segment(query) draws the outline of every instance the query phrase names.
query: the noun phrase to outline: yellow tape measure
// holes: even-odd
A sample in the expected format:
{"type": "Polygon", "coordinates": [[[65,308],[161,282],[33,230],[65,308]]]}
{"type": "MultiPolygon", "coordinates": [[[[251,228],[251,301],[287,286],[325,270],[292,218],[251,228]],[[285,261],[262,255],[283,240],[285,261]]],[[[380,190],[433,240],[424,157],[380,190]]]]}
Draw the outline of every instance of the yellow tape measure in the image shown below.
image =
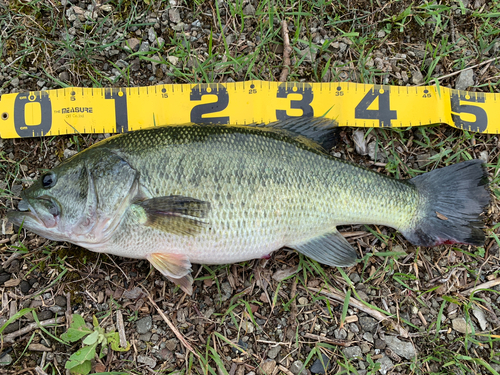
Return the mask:
{"type": "Polygon", "coordinates": [[[153,126],[193,122],[231,124],[267,123],[292,117],[309,116],[322,116],[334,119],[342,126],[367,127],[405,127],[444,123],[465,130],[483,133],[500,133],[500,94],[468,92],[433,86],[415,87],[386,86],[350,83],[308,83],[296,82],[282,83],[255,80],[235,83],[215,84],[179,84],[126,88],[71,88],[2,95],[0,101],[0,138],[13,138],[82,133],[109,133],[130,131],[153,126]]]}

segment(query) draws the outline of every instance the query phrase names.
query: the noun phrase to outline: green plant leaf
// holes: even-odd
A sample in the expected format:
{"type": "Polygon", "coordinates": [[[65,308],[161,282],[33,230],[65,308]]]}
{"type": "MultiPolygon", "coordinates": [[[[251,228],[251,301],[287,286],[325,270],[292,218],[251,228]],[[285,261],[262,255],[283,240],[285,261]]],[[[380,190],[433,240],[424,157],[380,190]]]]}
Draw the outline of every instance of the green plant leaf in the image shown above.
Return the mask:
{"type": "Polygon", "coordinates": [[[72,322],[67,332],[61,335],[61,339],[65,341],[74,342],[79,340],[87,335],[92,333],[94,331],[86,327],[84,319],[78,314],[72,314],[72,322]]]}
{"type": "Polygon", "coordinates": [[[91,361],[86,361],[82,363],[73,367],[70,369],[70,373],[76,375],[86,375],[90,373],[92,365],[91,366],[91,361]]]}
{"type": "Polygon", "coordinates": [[[97,343],[93,344],[95,345],[86,346],[76,352],[70,356],[69,360],[66,362],[65,367],[67,369],[71,369],[82,364],[86,361],[90,361],[96,356],[96,351],[97,343]]]}
{"type": "Polygon", "coordinates": [[[83,340],[83,344],[86,345],[92,345],[96,343],[99,337],[99,332],[97,331],[95,331],[90,334],[83,340]]]}
{"type": "Polygon", "coordinates": [[[108,342],[110,345],[112,350],[115,351],[120,352],[124,352],[129,350],[131,346],[129,342],[127,342],[127,346],[123,349],[120,345],[119,335],[118,332],[112,332],[114,333],[107,334],[107,338],[108,342]]]}

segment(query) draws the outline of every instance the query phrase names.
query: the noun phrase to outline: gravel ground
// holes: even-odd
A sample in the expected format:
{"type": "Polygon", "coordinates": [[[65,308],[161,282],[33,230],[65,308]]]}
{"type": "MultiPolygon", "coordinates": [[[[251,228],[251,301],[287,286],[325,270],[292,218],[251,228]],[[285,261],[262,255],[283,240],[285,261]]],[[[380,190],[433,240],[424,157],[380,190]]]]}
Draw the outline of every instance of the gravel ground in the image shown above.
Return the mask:
{"type": "MultiPolygon", "coordinates": [[[[270,260],[215,267],[194,266],[196,278],[193,296],[186,296],[142,261],[99,255],[65,243],[54,243],[3,223],[0,238],[0,326],[13,317],[2,333],[0,372],[12,374],[33,373],[38,365],[48,374],[62,374],[68,358],[82,346],[81,340],[68,346],[58,341],[68,326],[67,322],[42,330],[30,324],[80,313],[91,327],[94,314],[106,332],[119,330],[131,345],[128,351],[109,350],[102,358],[92,358],[92,372],[121,371],[128,373],[279,374],[342,373],[363,374],[454,373],[495,374],[500,372],[498,329],[500,322],[498,273],[500,263],[497,230],[489,230],[485,247],[445,246],[420,251],[388,227],[349,226],[342,229],[362,255],[375,254],[356,266],[343,270],[319,266],[286,249],[275,253],[270,260]],[[197,354],[190,354],[165,321],[169,319],[197,354]],[[477,285],[487,285],[487,290],[473,292],[477,285]]],[[[286,18],[293,50],[289,81],[346,81],[398,85],[417,85],[439,79],[440,86],[498,93],[500,62],[490,60],[499,55],[500,43],[497,32],[500,9],[497,1],[467,0],[430,5],[424,2],[358,0],[320,4],[306,3],[179,1],[76,1],[0,2],[1,31],[0,94],[74,86],[114,87],[196,82],[229,82],[249,79],[278,80],[283,70],[283,47],[280,28],[281,19],[286,18]],[[473,70],[462,70],[474,64],[482,64],[473,70]]],[[[408,178],[413,170],[429,170],[470,156],[488,161],[493,201],[485,217],[488,229],[499,223],[500,210],[498,188],[500,139],[495,135],[470,134],[443,125],[405,130],[372,130],[340,129],[332,154],[400,178],[408,178]]],[[[108,135],[82,135],[35,139],[0,140],[0,215],[16,205],[21,191],[40,175],[40,169],[48,168],[108,135]]]]}

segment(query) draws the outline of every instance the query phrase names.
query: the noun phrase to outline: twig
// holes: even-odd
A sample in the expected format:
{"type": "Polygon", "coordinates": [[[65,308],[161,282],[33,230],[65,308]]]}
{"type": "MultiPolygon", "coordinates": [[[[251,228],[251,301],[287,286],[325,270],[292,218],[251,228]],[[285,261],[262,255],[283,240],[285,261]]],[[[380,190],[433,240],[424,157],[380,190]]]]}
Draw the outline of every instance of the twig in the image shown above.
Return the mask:
{"type": "MultiPolygon", "coordinates": [[[[365,305],[359,301],[351,297],[349,300],[349,304],[354,307],[370,315],[379,321],[386,321],[390,322],[393,328],[402,336],[406,338],[408,337],[408,332],[396,322],[389,317],[376,310],[369,307],[365,305]]],[[[337,293],[332,292],[328,292],[315,288],[310,288],[305,289],[315,292],[318,292],[334,300],[341,302],[345,302],[345,296],[337,293]]]]}
{"type": "Polygon", "coordinates": [[[500,278],[498,278],[484,283],[472,288],[462,292],[463,294],[468,295],[469,295],[481,289],[488,289],[500,284],[500,278]]]}
{"type": "Polygon", "coordinates": [[[38,375],[48,375],[40,366],[36,366],[38,367],[35,367],[35,370],[38,375]]]}
{"type": "MultiPolygon", "coordinates": [[[[279,370],[285,374],[288,375],[295,375],[292,372],[283,366],[282,365],[278,365],[279,370]]],[[[304,365],[303,368],[304,369],[305,369],[304,365]]]]}
{"type": "Polygon", "coordinates": [[[123,318],[122,314],[120,310],[116,310],[116,320],[118,332],[119,333],[120,345],[123,349],[127,347],[127,343],[124,326],[123,318]]]}
{"type": "Polygon", "coordinates": [[[290,60],[290,55],[292,51],[290,44],[289,37],[289,33],[287,23],[284,19],[282,22],[282,26],[283,48],[284,46],[283,53],[283,69],[280,76],[279,81],[282,82],[286,82],[289,72],[291,63],[290,60]]]}
{"type": "Polygon", "coordinates": [[[15,338],[23,335],[37,328],[50,325],[53,324],[57,324],[61,323],[65,321],[65,317],[60,317],[56,318],[50,319],[37,323],[37,322],[32,323],[21,329],[12,333],[8,334],[4,336],[4,342],[10,343],[14,343],[15,342],[15,338]]]}
{"type": "Polygon", "coordinates": [[[313,334],[306,332],[303,336],[303,337],[318,341],[346,347],[349,347],[352,343],[353,342],[345,340],[337,339],[333,339],[313,334]]]}
{"type": "MultiPolygon", "coordinates": [[[[497,57],[482,62],[458,71],[439,77],[435,78],[439,81],[443,79],[448,78],[455,75],[459,74],[464,71],[478,67],[488,63],[490,63],[498,59],[498,57],[497,57]]],[[[425,84],[425,82],[422,83],[414,86],[421,86],[425,84]]]]}
{"type": "Polygon", "coordinates": [[[200,357],[199,356],[190,345],[169,319],[168,318],[154,301],[151,296],[149,292],[145,289],[144,290],[146,291],[148,298],[159,314],[167,324],[176,336],[181,342],[187,350],[191,351],[198,359],[200,357]]]}

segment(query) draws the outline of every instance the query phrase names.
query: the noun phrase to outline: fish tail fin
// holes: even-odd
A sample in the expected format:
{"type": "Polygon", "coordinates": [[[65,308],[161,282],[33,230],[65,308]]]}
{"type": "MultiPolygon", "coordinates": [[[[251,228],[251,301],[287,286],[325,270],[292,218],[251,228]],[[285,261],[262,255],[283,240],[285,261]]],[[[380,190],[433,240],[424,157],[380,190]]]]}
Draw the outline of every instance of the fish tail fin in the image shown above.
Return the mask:
{"type": "Polygon", "coordinates": [[[399,229],[407,239],[415,245],[426,246],[436,246],[442,244],[448,244],[461,243],[479,246],[484,244],[485,238],[483,221],[480,216],[490,201],[490,195],[487,188],[488,176],[482,160],[470,160],[426,173],[409,180],[419,191],[420,201],[419,206],[413,220],[407,229],[399,229]]]}

